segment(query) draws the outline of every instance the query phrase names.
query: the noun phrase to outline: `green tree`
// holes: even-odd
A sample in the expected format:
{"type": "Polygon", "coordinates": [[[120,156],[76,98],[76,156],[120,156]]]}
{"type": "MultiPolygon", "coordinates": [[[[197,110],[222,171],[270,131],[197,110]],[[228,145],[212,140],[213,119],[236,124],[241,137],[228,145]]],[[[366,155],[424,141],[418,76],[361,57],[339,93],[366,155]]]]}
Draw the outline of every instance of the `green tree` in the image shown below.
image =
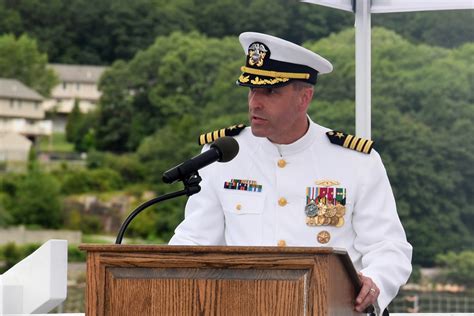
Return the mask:
{"type": "Polygon", "coordinates": [[[190,32],[197,31],[208,36],[220,38],[227,36],[235,36],[242,32],[249,30],[273,34],[300,43],[308,39],[318,39],[351,25],[353,14],[307,4],[302,4],[294,0],[274,0],[270,6],[266,0],[247,0],[243,1],[217,0],[205,1],[183,0],[176,1],[156,0],[139,0],[131,2],[108,0],[103,0],[93,3],[83,0],[71,0],[66,2],[59,0],[38,0],[16,1],[0,0],[0,17],[6,16],[0,25],[0,32],[18,35],[25,33],[37,39],[42,50],[47,51],[52,61],[68,63],[109,64],[119,59],[129,60],[139,51],[147,48],[159,36],[167,36],[176,31],[190,32]]]}
{"type": "Polygon", "coordinates": [[[37,225],[46,228],[58,228],[61,223],[61,205],[59,191],[59,184],[53,176],[36,170],[33,170],[19,180],[15,192],[11,197],[9,205],[14,224],[37,225]]]}
{"type": "Polygon", "coordinates": [[[175,118],[188,114],[199,117],[208,103],[212,103],[214,95],[209,87],[221,79],[219,70],[221,66],[242,56],[240,47],[232,37],[220,40],[208,38],[198,33],[185,34],[179,33],[174,33],[167,37],[158,37],[153,45],[146,50],[138,54],[129,63],[117,62],[104,75],[100,85],[103,95],[99,105],[99,116],[97,126],[97,145],[99,149],[120,152],[129,151],[135,149],[145,137],[159,130],[175,118]]]}
{"type": "Polygon", "coordinates": [[[128,134],[131,128],[132,104],[134,98],[132,84],[133,80],[129,76],[128,68],[126,63],[122,61],[118,61],[107,71],[102,76],[99,88],[103,93],[98,106],[98,115],[96,129],[98,137],[97,146],[98,149],[107,150],[117,152],[123,152],[133,148],[128,143],[128,134]]]}
{"type": "MultiPolygon", "coordinates": [[[[288,26],[284,34],[274,34],[280,37],[284,38],[296,43],[301,44],[311,40],[318,40],[327,37],[331,34],[338,33],[347,28],[352,28],[354,21],[353,13],[317,5],[290,0],[280,0],[284,11],[290,11],[285,22],[288,26]]],[[[267,14],[266,20],[274,19],[272,14],[267,14]]],[[[267,29],[266,32],[272,32],[271,29],[267,29]]]]}
{"type": "Polygon", "coordinates": [[[79,152],[87,152],[92,149],[96,147],[96,130],[95,130],[97,123],[98,115],[97,111],[91,111],[87,113],[83,113],[80,120],[78,120],[76,128],[77,128],[76,132],[76,136],[74,140],[75,150],[79,152]]]}
{"type": "Polygon", "coordinates": [[[10,215],[5,206],[5,201],[6,197],[1,194],[0,197],[0,227],[6,227],[11,221],[12,220],[10,215]]]}
{"type": "MultiPolygon", "coordinates": [[[[240,1],[222,0],[197,1],[191,0],[137,0],[132,2],[111,0],[103,0],[94,2],[83,0],[26,0],[20,1],[0,0],[0,34],[11,33],[19,36],[25,33],[38,40],[39,47],[55,62],[89,64],[110,64],[119,59],[130,60],[138,52],[147,48],[159,36],[167,36],[176,31],[188,32],[195,31],[214,37],[236,36],[242,32],[250,30],[271,34],[299,43],[323,38],[353,26],[354,18],[353,13],[300,2],[295,0],[274,0],[270,3],[265,0],[244,0],[240,1]]],[[[421,12],[411,13],[377,14],[373,16],[373,24],[393,30],[414,42],[451,48],[473,41],[474,27],[472,21],[472,14],[468,9],[443,12],[421,12]]]]}
{"type": "Polygon", "coordinates": [[[0,37],[0,77],[5,78],[15,78],[38,92],[44,96],[49,96],[51,90],[57,82],[57,78],[53,70],[47,68],[47,55],[40,52],[37,47],[36,41],[25,34],[17,38],[13,35],[4,35],[0,37]]]}
{"type": "Polygon", "coordinates": [[[444,254],[439,254],[436,258],[437,263],[444,268],[443,276],[445,279],[445,281],[452,282],[465,285],[472,288],[474,285],[474,250],[466,250],[459,253],[451,252],[444,254]]]}
{"type": "Polygon", "coordinates": [[[13,203],[12,195],[13,197],[17,191],[19,175],[12,173],[8,173],[0,176],[0,227],[9,226],[13,221],[12,215],[10,210],[13,203]]]}
{"type": "Polygon", "coordinates": [[[36,38],[41,51],[47,52],[49,57],[53,60],[57,52],[60,47],[72,45],[71,36],[68,32],[67,25],[74,22],[70,19],[74,18],[65,2],[60,0],[47,0],[43,1],[35,0],[16,1],[0,0],[0,8],[8,12],[11,12],[13,17],[18,16],[15,23],[9,23],[0,29],[0,33],[10,33],[19,36],[26,33],[30,38],[36,38]]]}
{"type": "Polygon", "coordinates": [[[390,29],[415,43],[424,43],[433,46],[437,46],[451,48],[459,46],[465,43],[474,41],[474,32],[473,15],[471,10],[454,10],[450,11],[437,11],[383,14],[377,14],[373,15],[373,25],[390,29]]]}
{"type": "Polygon", "coordinates": [[[87,164],[88,168],[92,169],[103,168],[108,168],[117,171],[122,177],[125,183],[129,184],[134,183],[141,183],[145,180],[146,170],[142,163],[138,159],[137,154],[128,154],[118,155],[110,153],[101,152],[95,151],[90,151],[87,156],[87,164]]]}
{"type": "Polygon", "coordinates": [[[79,101],[75,100],[73,108],[71,112],[68,117],[66,128],[66,140],[74,144],[75,150],[79,152],[86,152],[95,147],[96,145],[95,126],[97,123],[97,111],[91,111],[87,113],[82,113],[79,106],[79,101]]]}
{"type": "Polygon", "coordinates": [[[79,127],[83,120],[83,115],[80,109],[79,104],[79,100],[75,99],[74,104],[70,114],[69,113],[68,118],[65,130],[66,134],[66,139],[68,142],[75,143],[79,137],[78,133],[79,127]]]}
{"type": "Polygon", "coordinates": [[[92,64],[110,64],[119,59],[129,60],[139,51],[147,48],[159,36],[167,36],[176,31],[188,32],[197,31],[208,36],[220,38],[227,36],[235,36],[245,30],[252,30],[280,36],[299,43],[309,39],[318,39],[350,26],[353,20],[352,13],[306,4],[302,4],[298,1],[274,0],[270,3],[266,0],[245,0],[241,1],[221,0],[200,1],[188,0],[138,0],[133,2],[109,0],[94,2],[79,0],[62,1],[58,0],[28,0],[26,1],[5,1],[0,4],[0,33],[11,33],[18,36],[25,33],[37,39],[42,50],[47,52],[53,62],[92,64]]]}
{"type": "Polygon", "coordinates": [[[193,15],[193,0],[182,0],[170,2],[163,0],[146,0],[126,1],[104,0],[93,2],[82,0],[32,0],[18,1],[0,0],[0,16],[4,15],[6,19],[0,22],[0,33],[12,33],[18,35],[25,33],[37,39],[42,50],[46,51],[53,62],[89,64],[108,64],[118,59],[131,59],[136,52],[149,46],[158,35],[166,35],[174,31],[181,30],[188,31],[192,29],[193,15]]]}
{"type": "Polygon", "coordinates": [[[21,29],[21,17],[18,11],[10,9],[5,7],[4,3],[3,2],[5,1],[0,1],[0,34],[5,33],[12,33],[17,30],[21,29]]]}

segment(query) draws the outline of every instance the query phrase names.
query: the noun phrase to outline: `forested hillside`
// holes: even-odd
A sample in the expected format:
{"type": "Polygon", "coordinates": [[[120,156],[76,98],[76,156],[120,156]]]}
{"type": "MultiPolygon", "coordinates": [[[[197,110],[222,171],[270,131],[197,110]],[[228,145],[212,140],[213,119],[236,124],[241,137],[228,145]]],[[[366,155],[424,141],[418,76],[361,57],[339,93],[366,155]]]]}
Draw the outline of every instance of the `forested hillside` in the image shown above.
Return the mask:
{"type": "MultiPolygon", "coordinates": [[[[15,198],[36,199],[28,195],[32,175],[41,173],[41,179],[57,198],[73,193],[122,189],[130,185],[142,184],[161,194],[173,189],[161,182],[162,172],[199,152],[197,138],[200,133],[247,121],[247,90],[234,85],[244,61],[244,55],[237,38],[238,34],[248,30],[266,32],[295,41],[324,56],[334,64],[334,72],[319,79],[310,112],[314,121],[331,128],[354,132],[354,35],[352,14],[287,0],[203,1],[183,0],[175,1],[153,0],[122,1],[108,0],[89,1],[85,0],[0,0],[0,53],[4,42],[36,41],[38,54],[45,54],[51,62],[111,65],[100,81],[102,97],[97,111],[84,115],[76,113],[70,133],[78,151],[89,151],[88,170],[61,172],[45,175],[34,166],[30,175],[5,176],[0,182],[0,224],[32,224],[59,227],[61,219],[54,217],[54,224],[41,222],[30,214],[36,209],[14,206],[15,198]],[[81,186],[79,179],[88,179],[90,186],[81,186]],[[101,176],[114,180],[101,185],[101,176]],[[11,207],[16,217],[6,214],[11,207]]],[[[396,197],[399,213],[414,249],[414,263],[433,266],[437,254],[452,250],[458,252],[472,248],[474,241],[474,126],[474,48],[472,11],[395,14],[374,17],[372,45],[372,116],[374,145],[384,160],[396,197]]],[[[133,224],[129,233],[166,241],[183,215],[184,199],[163,204],[160,208],[142,213],[133,224]]],[[[14,65],[23,61],[12,54],[0,56],[0,78],[14,65]]]]}
{"type": "MultiPolygon", "coordinates": [[[[177,31],[188,32],[197,31],[210,37],[221,38],[227,36],[234,36],[247,30],[268,33],[299,43],[322,38],[353,26],[353,14],[300,2],[296,0],[211,0],[207,1],[191,0],[136,0],[132,1],[102,0],[0,0],[0,34],[11,33],[18,36],[25,33],[37,39],[41,50],[47,53],[50,61],[57,63],[110,64],[118,59],[130,60],[139,50],[145,49],[154,42],[157,36],[165,36],[177,31]]],[[[391,29],[413,42],[445,47],[455,47],[474,39],[473,12],[467,11],[405,13],[373,15],[373,24],[391,29]]]]}

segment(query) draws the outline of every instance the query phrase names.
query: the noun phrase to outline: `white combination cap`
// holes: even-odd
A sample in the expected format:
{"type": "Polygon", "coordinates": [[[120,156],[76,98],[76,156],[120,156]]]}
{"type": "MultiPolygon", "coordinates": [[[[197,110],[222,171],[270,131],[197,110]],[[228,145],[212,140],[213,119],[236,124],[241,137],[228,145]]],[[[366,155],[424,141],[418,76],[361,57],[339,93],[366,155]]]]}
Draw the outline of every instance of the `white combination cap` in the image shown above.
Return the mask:
{"type": "Polygon", "coordinates": [[[323,74],[330,73],[333,68],[332,64],[327,60],[319,55],[303,47],[280,38],[265,34],[252,32],[245,32],[240,35],[239,39],[246,55],[246,65],[241,67],[242,73],[236,83],[243,86],[260,87],[274,87],[286,85],[292,81],[297,80],[315,84],[317,79],[318,74],[323,74]]]}

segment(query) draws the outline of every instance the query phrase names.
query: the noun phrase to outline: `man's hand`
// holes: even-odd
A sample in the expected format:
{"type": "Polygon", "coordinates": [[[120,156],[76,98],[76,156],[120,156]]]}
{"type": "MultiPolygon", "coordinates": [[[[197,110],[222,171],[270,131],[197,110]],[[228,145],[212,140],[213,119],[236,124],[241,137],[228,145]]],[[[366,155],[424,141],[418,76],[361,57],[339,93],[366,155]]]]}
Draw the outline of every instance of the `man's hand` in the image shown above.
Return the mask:
{"type": "Polygon", "coordinates": [[[375,303],[380,293],[379,289],[370,277],[366,277],[361,273],[359,273],[359,277],[361,281],[362,285],[360,292],[356,299],[355,306],[355,310],[358,312],[362,312],[369,306],[375,303]]]}

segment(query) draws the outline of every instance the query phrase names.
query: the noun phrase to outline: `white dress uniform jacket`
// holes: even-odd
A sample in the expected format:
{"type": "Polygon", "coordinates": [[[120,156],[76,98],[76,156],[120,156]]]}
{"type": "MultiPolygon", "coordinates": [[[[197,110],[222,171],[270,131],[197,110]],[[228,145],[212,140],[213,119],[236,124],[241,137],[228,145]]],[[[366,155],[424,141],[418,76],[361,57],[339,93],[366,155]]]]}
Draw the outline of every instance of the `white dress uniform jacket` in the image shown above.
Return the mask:
{"type": "MultiPolygon", "coordinates": [[[[215,163],[201,170],[202,191],[189,198],[185,211],[185,219],[177,228],[169,244],[182,245],[221,245],[274,246],[283,244],[287,246],[334,247],[346,249],[356,269],[372,279],[381,291],[376,305],[382,312],[396,295],[401,285],[405,284],[411,272],[411,260],[412,248],[406,239],[405,233],[397,214],[396,207],[390,184],[379,154],[373,150],[370,154],[365,154],[330,143],[325,133],[329,130],[310,121],[310,127],[303,137],[290,145],[277,145],[265,138],[253,136],[249,127],[245,129],[236,138],[240,148],[238,155],[229,163],[215,163]],[[306,221],[307,188],[317,187],[316,181],[330,180],[339,182],[337,187],[346,189],[346,208],[343,226],[307,226],[306,221]],[[224,188],[224,183],[236,180],[247,180],[258,188],[253,191],[246,191],[224,188]],[[329,232],[330,240],[324,244],[318,242],[317,234],[323,230],[329,232]],[[286,165],[277,163],[283,159],[286,165]]],[[[207,144],[202,151],[209,149],[207,144]]]]}

